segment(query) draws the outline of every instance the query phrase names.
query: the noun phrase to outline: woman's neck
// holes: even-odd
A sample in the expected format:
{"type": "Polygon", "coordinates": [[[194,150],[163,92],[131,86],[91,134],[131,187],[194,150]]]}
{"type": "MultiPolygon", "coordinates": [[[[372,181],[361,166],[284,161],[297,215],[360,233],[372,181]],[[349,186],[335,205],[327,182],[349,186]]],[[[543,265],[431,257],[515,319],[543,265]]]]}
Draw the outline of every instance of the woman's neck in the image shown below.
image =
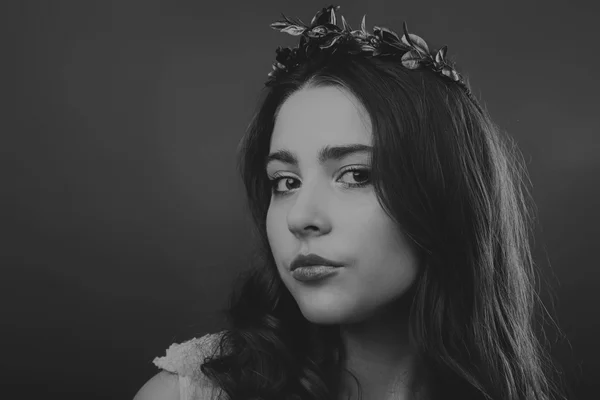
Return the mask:
{"type": "MultiPolygon", "coordinates": [[[[414,351],[409,341],[408,318],[408,313],[402,311],[402,307],[389,308],[363,321],[355,323],[340,325],[340,332],[346,355],[344,365],[345,369],[351,372],[360,382],[363,400],[378,399],[409,399],[407,395],[411,382],[414,363],[414,351]]],[[[345,398],[358,399],[357,386],[355,381],[350,375],[346,374],[343,379],[345,390],[345,398]]]]}

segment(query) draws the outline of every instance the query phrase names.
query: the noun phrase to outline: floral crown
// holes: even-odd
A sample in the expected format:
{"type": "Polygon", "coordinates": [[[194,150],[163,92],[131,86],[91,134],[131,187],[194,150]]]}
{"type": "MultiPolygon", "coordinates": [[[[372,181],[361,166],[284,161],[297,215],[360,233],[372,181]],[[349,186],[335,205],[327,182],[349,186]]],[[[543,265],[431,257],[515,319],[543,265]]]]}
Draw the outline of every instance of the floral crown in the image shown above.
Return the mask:
{"type": "Polygon", "coordinates": [[[411,70],[423,68],[428,68],[461,85],[471,97],[470,90],[460,74],[455,70],[451,61],[446,58],[447,46],[443,47],[436,52],[430,52],[428,45],[422,38],[414,34],[408,33],[406,23],[403,24],[404,33],[401,38],[394,32],[387,28],[374,26],[372,35],[365,30],[365,16],[363,16],[360,30],[353,30],[342,15],[343,28],[338,27],[335,12],[341,7],[332,5],[317,12],[308,26],[298,19],[289,18],[282,14],[284,19],[270,24],[271,28],[296,36],[301,36],[299,45],[294,48],[283,48],[279,46],[276,50],[277,56],[265,85],[270,86],[274,84],[278,77],[288,72],[310,59],[317,49],[328,51],[332,54],[341,48],[349,54],[357,54],[361,53],[373,56],[386,56],[399,55],[403,66],[411,70]]]}

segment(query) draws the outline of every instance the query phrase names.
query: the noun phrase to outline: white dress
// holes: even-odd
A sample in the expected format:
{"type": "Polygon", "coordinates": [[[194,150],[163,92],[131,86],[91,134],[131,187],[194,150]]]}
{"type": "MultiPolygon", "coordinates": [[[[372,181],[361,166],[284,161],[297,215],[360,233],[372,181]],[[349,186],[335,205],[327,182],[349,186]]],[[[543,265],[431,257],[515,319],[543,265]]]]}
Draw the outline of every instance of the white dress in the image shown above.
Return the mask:
{"type": "Polygon", "coordinates": [[[180,400],[210,400],[225,399],[226,395],[222,390],[214,385],[202,372],[200,368],[204,361],[204,357],[210,357],[217,348],[219,339],[222,332],[205,335],[199,338],[194,338],[180,344],[174,343],[167,349],[165,357],[156,357],[152,362],[158,367],[164,370],[178,375],[179,381],[180,400]]]}

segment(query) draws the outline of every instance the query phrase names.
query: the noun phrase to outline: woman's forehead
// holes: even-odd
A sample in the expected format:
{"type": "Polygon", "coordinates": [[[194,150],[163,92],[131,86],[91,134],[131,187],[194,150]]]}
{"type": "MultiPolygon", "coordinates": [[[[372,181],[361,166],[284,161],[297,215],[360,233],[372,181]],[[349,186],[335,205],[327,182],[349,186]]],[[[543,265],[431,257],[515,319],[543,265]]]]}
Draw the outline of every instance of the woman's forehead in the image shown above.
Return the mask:
{"type": "Polygon", "coordinates": [[[363,143],[367,144],[371,142],[371,129],[370,118],[358,100],[350,93],[340,88],[331,86],[303,89],[292,94],[282,105],[276,119],[272,139],[272,148],[280,143],[285,144],[309,141],[313,142],[342,143],[363,143]]]}

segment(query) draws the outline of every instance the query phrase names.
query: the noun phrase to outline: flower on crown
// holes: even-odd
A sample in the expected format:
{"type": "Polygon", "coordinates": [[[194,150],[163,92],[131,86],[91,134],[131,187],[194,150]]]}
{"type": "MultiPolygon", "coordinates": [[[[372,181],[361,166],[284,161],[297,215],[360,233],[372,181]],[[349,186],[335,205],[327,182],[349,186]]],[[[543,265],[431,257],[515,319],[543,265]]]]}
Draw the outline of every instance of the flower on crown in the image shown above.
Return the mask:
{"type": "Polygon", "coordinates": [[[342,28],[337,25],[336,11],[341,7],[332,5],[317,12],[309,25],[304,24],[301,20],[289,18],[282,14],[283,20],[272,23],[271,28],[296,36],[300,36],[300,42],[296,48],[280,47],[276,49],[277,56],[265,85],[270,86],[276,81],[277,77],[288,72],[307,61],[318,49],[323,50],[329,49],[332,54],[342,48],[349,54],[364,54],[375,57],[381,56],[400,55],[402,64],[405,68],[413,70],[423,68],[428,68],[467,88],[461,76],[454,68],[453,64],[446,58],[447,46],[444,46],[436,52],[430,52],[428,45],[421,37],[408,32],[406,23],[402,23],[404,34],[400,37],[388,28],[375,26],[372,34],[366,30],[365,21],[366,15],[363,16],[360,29],[353,30],[342,15],[342,28]]]}

